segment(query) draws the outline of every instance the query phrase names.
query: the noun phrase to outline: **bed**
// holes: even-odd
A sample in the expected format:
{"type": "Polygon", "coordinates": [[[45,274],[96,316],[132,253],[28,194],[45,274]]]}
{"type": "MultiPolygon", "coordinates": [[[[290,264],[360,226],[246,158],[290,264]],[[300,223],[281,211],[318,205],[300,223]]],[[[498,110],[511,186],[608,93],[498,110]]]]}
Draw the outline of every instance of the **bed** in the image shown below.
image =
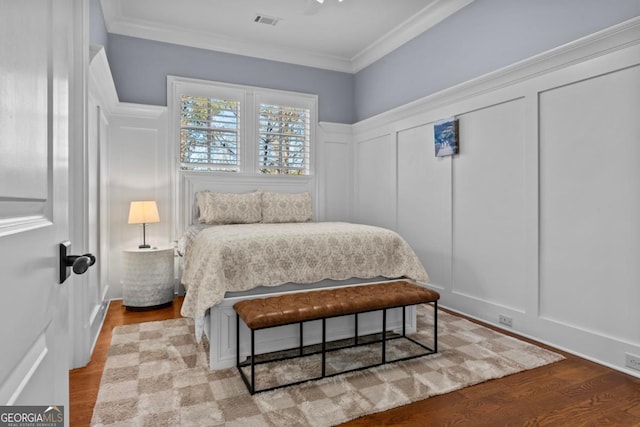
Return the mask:
{"type": "MultiPolygon", "coordinates": [[[[195,193],[197,214],[180,238],[178,250],[182,257],[182,282],[186,291],[181,315],[195,319],[197,340],[206,334],[210,342],[210,369],[221,369],[235,365],[235,313],[232,307],[235,302],[261,295],[313,290],[322,287],[351,286],[364,283],[374,284],[399,278],[407,278],[419,283],[427,283],[428,275],[418,258],[401,236],[391,230],[367,225],[344,222],[314,222],[310,193],[255,191],[234,194],[205,190],[195,193]]],[[[264,332],[257,342],[262,350],[273,351],[296,346],[297,329],[287,326],[264,332]]],[[[354,333],[352,322],[332,318],[331,339],[347,338],[354,333]]],[[[379,317],[370,312],[359,321],[359,333],[379,330],[379,317]]],[[[321,340],[312,322],[305,331],[305,345],[321,340]]],[[[390,313],[388,321],[391,329],[399,329],[403,326],[400,313],[390,313]]],[[[409,330],[415,330],[415,313],[411,310],[405,322],[409,330]]],[[[250,349],[241,342],[241,354],[250,349]]]]}

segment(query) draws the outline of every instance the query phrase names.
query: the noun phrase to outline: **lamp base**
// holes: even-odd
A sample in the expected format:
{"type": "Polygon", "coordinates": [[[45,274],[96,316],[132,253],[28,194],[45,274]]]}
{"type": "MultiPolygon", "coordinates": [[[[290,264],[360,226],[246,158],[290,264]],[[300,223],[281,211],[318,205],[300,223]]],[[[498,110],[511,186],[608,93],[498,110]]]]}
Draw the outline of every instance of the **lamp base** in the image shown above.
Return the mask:
{"type": "Polygon", "coordinates": [[[141,249],[149,249],[151,246],[147,244],[145,244],[137,246],[141,249]]]}

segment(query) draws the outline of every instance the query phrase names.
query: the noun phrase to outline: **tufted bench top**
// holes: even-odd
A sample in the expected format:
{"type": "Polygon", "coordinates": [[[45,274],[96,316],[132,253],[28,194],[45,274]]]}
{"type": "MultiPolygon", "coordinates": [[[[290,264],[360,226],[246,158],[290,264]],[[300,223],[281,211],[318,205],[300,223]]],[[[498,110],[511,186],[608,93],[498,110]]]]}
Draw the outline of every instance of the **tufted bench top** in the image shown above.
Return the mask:
{"type": "Polygon", "coordinates": [[[382,309],[412,305],[437,301],[441,295],[436,292],[419,285],[403,281],[392,282],[369,285],[362,285],[286,294],[278,296],[239,301],[233,306],[235,310],[250,329],[258,329],[300,322],[382,309]]]}

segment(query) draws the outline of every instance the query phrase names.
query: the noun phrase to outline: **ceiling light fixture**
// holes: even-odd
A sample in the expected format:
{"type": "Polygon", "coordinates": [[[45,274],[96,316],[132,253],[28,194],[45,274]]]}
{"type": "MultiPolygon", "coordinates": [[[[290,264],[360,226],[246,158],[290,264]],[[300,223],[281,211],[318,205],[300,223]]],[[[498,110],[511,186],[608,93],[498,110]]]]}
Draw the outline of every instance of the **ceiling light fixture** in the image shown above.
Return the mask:
{"type": "MultiPolygon", "coordinates": [[[[323,4],[325,0],[317,0],[315,1],[319,3],[319,4],[323,4]]],[[[338,0],[338,2],[343,2],[343,0],[338,0]]]]}

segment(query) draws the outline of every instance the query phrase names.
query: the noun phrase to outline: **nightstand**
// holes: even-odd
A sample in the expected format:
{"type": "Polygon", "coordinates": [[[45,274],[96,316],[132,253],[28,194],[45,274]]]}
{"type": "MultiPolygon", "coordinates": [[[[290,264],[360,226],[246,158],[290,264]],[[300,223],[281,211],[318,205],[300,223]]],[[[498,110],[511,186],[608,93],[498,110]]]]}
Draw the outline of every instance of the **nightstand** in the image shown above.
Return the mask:
{"type": "Polygon", "coordinates": [[[171,305],[174,297],[174,247],[155,247],[148,249],[138,249],[124,250],[122,256],[122,278],[123,304],[128,310],[137,311],[150,310],[171,305]]]}

